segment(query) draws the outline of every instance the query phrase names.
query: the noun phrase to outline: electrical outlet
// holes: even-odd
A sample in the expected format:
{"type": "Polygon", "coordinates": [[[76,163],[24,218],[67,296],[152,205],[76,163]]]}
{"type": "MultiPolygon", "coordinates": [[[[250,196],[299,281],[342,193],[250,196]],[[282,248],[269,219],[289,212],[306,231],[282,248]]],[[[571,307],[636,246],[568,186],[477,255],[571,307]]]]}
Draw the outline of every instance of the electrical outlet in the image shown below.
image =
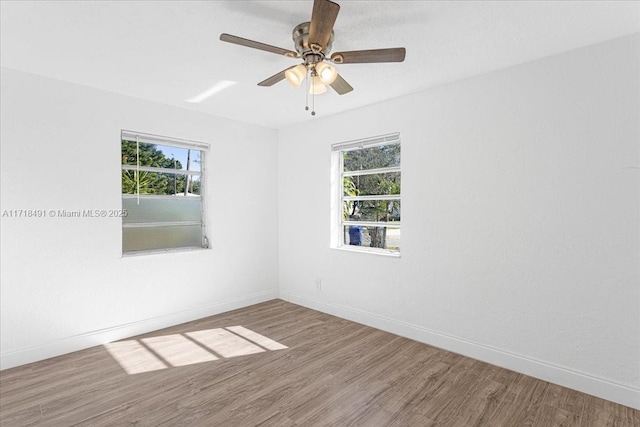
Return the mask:
{"type": "Polygon", "coordinates": [[[318,279],[315,280],[316,290],[317,291],[322,291],[322,280],[318,278],[318,279]]]}

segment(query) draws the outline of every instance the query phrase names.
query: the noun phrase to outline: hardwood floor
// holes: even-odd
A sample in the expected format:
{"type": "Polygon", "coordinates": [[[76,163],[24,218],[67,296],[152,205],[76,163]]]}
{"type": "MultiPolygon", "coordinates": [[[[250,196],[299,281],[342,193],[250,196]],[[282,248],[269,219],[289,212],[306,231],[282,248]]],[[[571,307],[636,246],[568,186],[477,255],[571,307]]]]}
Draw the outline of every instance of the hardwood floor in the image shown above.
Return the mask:
{"type": "Polygon", "coordinates": [[[101,346],[0,372],[0,426],[116,426],[133,425],[156,426],[425,426],[640,426],[640,411],[361,325],[279,300],[265,303],[124,340],[109,350],[101,346]]]}

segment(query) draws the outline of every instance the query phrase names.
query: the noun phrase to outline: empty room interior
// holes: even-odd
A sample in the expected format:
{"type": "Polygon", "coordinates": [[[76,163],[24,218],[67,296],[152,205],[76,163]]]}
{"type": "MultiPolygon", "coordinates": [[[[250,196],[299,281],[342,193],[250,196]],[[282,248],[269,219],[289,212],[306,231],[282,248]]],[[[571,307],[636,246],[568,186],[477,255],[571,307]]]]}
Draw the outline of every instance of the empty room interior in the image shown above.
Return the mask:
{"type": "Polygon", "coordinates": [[[15,1],[1,0],[1,155],[0,422],[1,426],[187,426],[640,426],[640,2],[634,1],[15,1]]]}

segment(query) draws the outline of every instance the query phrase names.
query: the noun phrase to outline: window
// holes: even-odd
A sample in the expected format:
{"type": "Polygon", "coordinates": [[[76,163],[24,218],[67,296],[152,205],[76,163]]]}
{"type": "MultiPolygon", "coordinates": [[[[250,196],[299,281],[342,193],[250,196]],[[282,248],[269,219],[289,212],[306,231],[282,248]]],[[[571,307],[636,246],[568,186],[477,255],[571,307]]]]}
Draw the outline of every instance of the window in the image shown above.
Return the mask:
{"type": "Polygon", "coordinates": [[[121,174],[123,215],[122,220],[122,246],[123,254],[191,248],[204,248],[208,246],[205,230],[203,197],[204,171],[204,157],[209,145],[200,143],[156,136],[127,131],[121,131],[121,155],[122,159],[121,174]]]}
{"type": "Polygon", "coordinates": [[[399,133],[336,144],[331,147],[334,153],[333,160],[336,181],[334,186],[335,196],[338,203],[334,210],[335,221],[333,246],[344,249],[391,254],[400,254],[401,218],[401,149],[399,133]]]}

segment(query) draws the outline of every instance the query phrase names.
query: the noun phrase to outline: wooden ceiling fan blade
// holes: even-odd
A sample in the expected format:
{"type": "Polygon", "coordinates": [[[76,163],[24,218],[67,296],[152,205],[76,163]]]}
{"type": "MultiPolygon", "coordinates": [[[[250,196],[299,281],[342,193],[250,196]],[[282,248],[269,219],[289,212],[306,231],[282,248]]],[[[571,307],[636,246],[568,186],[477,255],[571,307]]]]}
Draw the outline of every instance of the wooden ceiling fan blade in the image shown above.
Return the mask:
{"type": "Polygon", "coordinates": [[[336,80],[332,83],[330,85],[334,91],[335,90],[339,95],[341,95],[345,94],[353,90],[353,87],[348,83],[338,74],[336,80]]]}
{"type": "Polygon", "coordinates": [[[309,46],[315,51],[324,51],[328,44],[331,36],[336,19],[340,9],[339,5],[329,0],[315,0],[313,7],[309,30],[309,46]]]}
{"type": "Polygon", "coordinates": [[[292,66],[275,74],[272,76],[258,83],[258,86],[262,86],[267,87],[271,86],[285,79],[285,73],[290,69],[295,67],[296,66],[292,66]]]}
{"type": "Polygon", "coordinates": [[[220,35],[220,40],[226,42],[261,50],[282,55],[295,58],[299,55],[293,51],[278,47],[255,41],[232,35],[224,33],[220,35]]]}
{"type": "Polygon", "coordinates": [[[396,62],[403,62],[406,55],[406,49],[403,47],[399,48],[392,48],[354,51],[337,52],[332,55],[330,60],[338,64],[361,63],[373,63],[396,62]]]}

